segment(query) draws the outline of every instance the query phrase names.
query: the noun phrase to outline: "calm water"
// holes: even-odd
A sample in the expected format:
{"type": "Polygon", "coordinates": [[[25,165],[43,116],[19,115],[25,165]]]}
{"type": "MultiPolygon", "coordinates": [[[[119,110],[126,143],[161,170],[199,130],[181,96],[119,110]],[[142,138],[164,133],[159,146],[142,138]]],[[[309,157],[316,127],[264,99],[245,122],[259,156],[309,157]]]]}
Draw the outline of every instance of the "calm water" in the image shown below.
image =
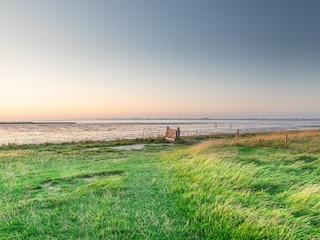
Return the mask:
{"type": "Polygon", "coordinates": [[[171,120],[167,119],[163,120],[147,119],[129,119],[125,120],[112,120],[90,121],[75,121],[76,124],[65,123],[51,124],[0,124],[0,145],[10,143],[25,144],[51,142],[55,143],[76,141],[85,140],[108,140],[152,137],[163,136],[167,126],[174,128],[180,127],[182,136],[202,134],[227,133],[233,133],[238,129],[242,132],[265,131],[290,130],[307,129],[313,129],[320,128],[320,120],[228,120],[189,120],[185,119],[171,120]]]}

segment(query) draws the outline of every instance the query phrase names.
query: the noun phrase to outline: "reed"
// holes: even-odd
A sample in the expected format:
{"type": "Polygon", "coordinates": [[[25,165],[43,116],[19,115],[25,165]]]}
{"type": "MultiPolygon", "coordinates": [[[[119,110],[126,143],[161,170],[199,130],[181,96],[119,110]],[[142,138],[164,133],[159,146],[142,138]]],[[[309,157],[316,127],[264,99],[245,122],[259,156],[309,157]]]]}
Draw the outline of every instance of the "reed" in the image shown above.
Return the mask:
{"type": "Polygon", "coordinates": [[[310,130],[290,131],[286,131],[259,133],[246,133],[242,134],[238,141],[239,144],[251,145],[256,146],[268,146],[272,147],[283,148],[300,151],[307,152],[320,152],[320,145],[316,143],[320,142],[320,130],[318,129],[316,130],[310,130]]]}

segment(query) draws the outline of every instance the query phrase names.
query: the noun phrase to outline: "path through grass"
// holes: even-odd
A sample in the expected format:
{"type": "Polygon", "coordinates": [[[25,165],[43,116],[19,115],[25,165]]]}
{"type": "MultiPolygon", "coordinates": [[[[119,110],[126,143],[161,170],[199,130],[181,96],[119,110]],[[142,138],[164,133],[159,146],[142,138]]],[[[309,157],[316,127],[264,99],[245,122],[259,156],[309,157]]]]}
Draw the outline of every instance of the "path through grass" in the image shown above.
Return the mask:
{"type": "Polygon", "coordinates": [[[168,194],[169,179],[165,178],[159,158],[155,153],[161,151],[162,146],[151,146],[144,150],[128,151],[114,150],[104,146],[80,146],[72,145],[52,145],[39,149],[4,150],[0,152],[1,158],[1,185],[0,228],[0,239],[184,239],[185,220],[175,208],[175,198],[168,194]]]}

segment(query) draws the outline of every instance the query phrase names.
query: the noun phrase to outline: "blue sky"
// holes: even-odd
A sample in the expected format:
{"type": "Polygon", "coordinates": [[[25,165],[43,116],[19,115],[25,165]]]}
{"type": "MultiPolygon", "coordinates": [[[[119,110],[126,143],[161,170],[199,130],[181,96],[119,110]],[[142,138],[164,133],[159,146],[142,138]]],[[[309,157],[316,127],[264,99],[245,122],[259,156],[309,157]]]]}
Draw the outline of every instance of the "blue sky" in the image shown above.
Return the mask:
{"type": "Polygon", "coordinates": [[[301,1],[274,0],[266,1],[243,0],[199,1],[184,0],[170,1],[125,0],[111,1],[94,0],[44,1],[37,0],[23,1],[0,1],[0,77],[1,85],[0,92],[1,120],[42,120],[106,117],[299,117],[319,117],[320,85],[320,2],[315,0],[301,1]]]}

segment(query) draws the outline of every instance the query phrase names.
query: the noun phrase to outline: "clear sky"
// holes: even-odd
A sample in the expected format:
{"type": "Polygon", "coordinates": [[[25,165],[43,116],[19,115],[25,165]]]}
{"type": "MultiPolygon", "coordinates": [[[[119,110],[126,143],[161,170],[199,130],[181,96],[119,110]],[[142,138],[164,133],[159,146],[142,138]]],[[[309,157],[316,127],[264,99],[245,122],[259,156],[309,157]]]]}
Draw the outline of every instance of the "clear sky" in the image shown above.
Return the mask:
{"type": "Polygon", "coordinates": [[[23,120],[47,120],[110,117],[209,117],[213,118],[228,117],[281,117],[320,118],[320,1],[316,0],[182,0],[67,0],[0,0],[0,121],[23,120]]]}

